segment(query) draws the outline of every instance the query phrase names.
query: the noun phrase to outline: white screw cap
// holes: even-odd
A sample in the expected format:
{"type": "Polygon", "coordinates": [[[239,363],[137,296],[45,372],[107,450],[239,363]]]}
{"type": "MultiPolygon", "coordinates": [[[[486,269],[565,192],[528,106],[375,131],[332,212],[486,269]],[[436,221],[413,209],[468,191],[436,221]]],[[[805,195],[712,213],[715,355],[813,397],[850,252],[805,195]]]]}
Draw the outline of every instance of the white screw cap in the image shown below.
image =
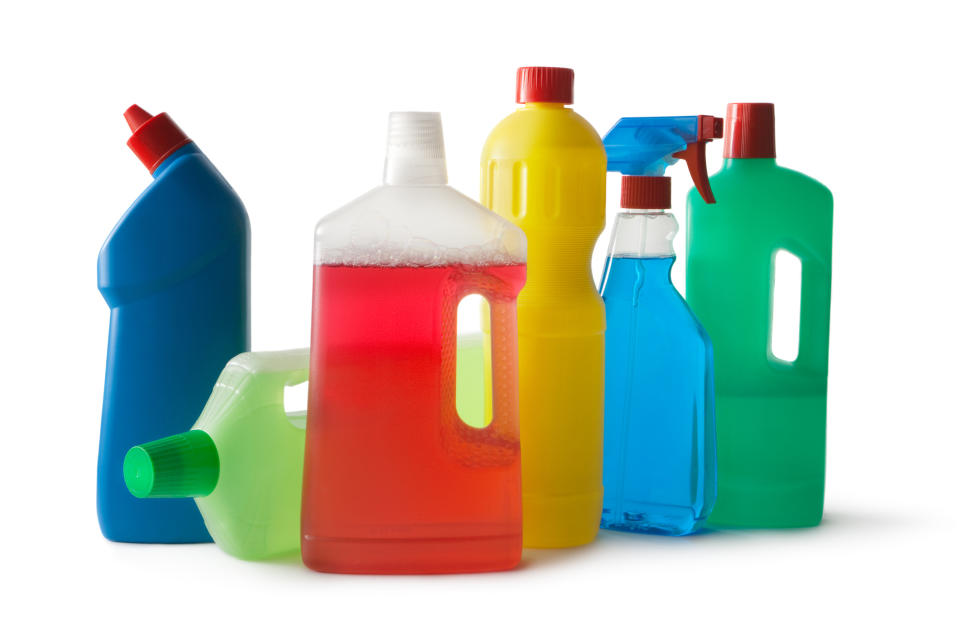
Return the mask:
{"type": "Polygon", "coordinates": [[[447,184],[444,144],[440,114],[435,112],[391,112],[389,118],[386,156],[384,170],[384,183],[388,185],[443,185],[447,184]]]}

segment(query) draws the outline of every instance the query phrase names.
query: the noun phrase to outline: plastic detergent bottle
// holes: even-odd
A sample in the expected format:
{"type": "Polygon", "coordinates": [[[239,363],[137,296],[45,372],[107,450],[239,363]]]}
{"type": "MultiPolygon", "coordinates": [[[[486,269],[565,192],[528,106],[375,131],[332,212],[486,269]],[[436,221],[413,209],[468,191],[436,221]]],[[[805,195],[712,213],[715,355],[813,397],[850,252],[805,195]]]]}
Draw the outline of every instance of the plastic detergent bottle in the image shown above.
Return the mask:
{"type": "Polygon", "coordinates": [[[528,240],[528,281],[518,300],[520,383],[520,427],[523,446],[523,493],[524,545],[530,547],[567,547],[588,543],[595,538],[601,516],[602,494],[604,307],[590,271],[593,247],[604,225],[606,158],[600,137],[587,121],[566,106],[573,103],[573,70],[560,68],[528,67],[518,69],[517,101],[521,106],[496,126],[486,141],[482,155],[482,203],[526,232],[528,240]]]}
{"type": "Polygon", "coordinates": [[[244,353],[230,360],[217,381],[204,409],[192,430],[133,447],[127,452],[123,465],[123,476],[130,493],[139,498],[194,498],[213,539],[225,552],[243,559],[256,560],[296,553],[299,549],[299,530],[305,425],[305,412],[286,414],[284,410],[284,388],[306,382],[308,373],[309,349],[278,352],[244,353]]]}
{"type": "Polygon", "coordinates": [[[135,104],[123,114],[133,133],[127,144],[153,175],[153,182],[123,215],[99,251],[98,286],[111,310],[99,453],[97,504],[101,530],[108,539],[127,542],[179,543],[211,541],[193,500],[136,500],[123,485],[122,462],[129,447],[179,432],[195,422],[217,377],[230,358],[249,349],[249,222],[243,204],[216,168],[165,112],[153,117],[135,104]]]}
{"type": "Polygon", "coordinates": [[[610,170],[622,173],[621,211],[616,219],[601,286],[607,314],[604,461],[604,506],[601,526],[611,529],[679,535],[691,534],[703,524],[715,503],[717,488],[717,464],[712,347],[708,336],[673,285],[670,274],[675,258],[673,243],[678,227],[671,209],[671,182],[663,171],[680,158],[685,159],[695,184],[707,202],[713,202],[706,171],[705,143],[722,135],[722,119],[706,116],[621,119],[604,138],[610,170]]]}
{"type": "Polygon", "coordinates": [[[709,525],[733,527],[795,527],[818,525],[822,516],[824,487],[827,377],[832,239],[832,195],[826,187],[805,175],[777,166],[775,156],[773,104],[733,103],[727,109],[723,168],[710,179],[718,202],[708,207],[697,193],[691,192],[688,199],[687,300],[713,339],[715,351],[719,462],[719,494],[709,525]],[[780,316],[773,289],[778,269],[790,267],[790,260],[800,262],[799,324],[794,353],[776,352],[773,323],[789,321],[786,314],[780,316]]]}
{"type": "Polygon", "coordinates": [[[316,234],[311,362],[302,511],[302,558],[308,567],[322,571],[353,573],[438,573],[502,570],[517,566],[521,552],[520,453],[517,420],[517,364],[516,297],[525,280],[526,243],[522,231],[446,185],[445,157],[439,113],[391,113],[383,184],[320,221],[316,234]],[[456,410],[457,303],[468,294],[482,294],[490,304],[492,335],[493,418],[487,426],[478,429],[465,424],[456,410]]]}

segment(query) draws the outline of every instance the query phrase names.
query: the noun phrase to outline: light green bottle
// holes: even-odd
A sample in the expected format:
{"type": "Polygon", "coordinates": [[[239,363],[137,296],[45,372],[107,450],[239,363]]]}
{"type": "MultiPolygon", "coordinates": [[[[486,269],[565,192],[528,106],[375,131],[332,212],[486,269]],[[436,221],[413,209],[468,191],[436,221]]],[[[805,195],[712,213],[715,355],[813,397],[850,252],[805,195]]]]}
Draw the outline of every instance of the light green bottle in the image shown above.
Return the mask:
{"type": "MultiPolygon", "coordinates": [[[[133,447],[127,452],[123,466],[124,479],[130,492],[138,498],[195,498],[210,535],[224,551],[241,559],[256,560],[298,554],[300,546],[300,513],[306,412],[284,413],[284,389],[308,380],[309,349],[241,354],[230,360],[220,375],[200,417],[190,431],[133,447]]],[[[457,389],[458,410],[465,421],[476,426],[484,426],[484,350],[481,335],[469,335],[458,338],[457,389]]]]}
{"type": "Polygon", "coordinates": [[[773,104],[734,103],[727,107],[723,169],[709,179],[718,203],[708,206],[694,189],[688,197],[687,301],[713,340],[715,361],[719,487],[717,503],[707,524],[719,527],[798,527],[818,525],[823,513],[833,201],[829,189],[801,173],[777,166],[775,158],[773,104]],[[785,360],[774,357],[772,347],[774,265],[779,251],[791,253],[802,262],[799,335],[796,359],[785,360]]]}
{"type": "Polygon", "coordinates": [[[192,430],[131,448],[126,455],[123,466],[124,477],[130,493],[139,498],[194,497],[212,538],[227,553],[246,560],[258,560],[298,553],[300,536],[300,508],[305,430],[305,412],[284,413],[284,388],[308,381],[309,349],[291,351],[246,353],[233,357],[223,370],[203,411],[192,430]]]}

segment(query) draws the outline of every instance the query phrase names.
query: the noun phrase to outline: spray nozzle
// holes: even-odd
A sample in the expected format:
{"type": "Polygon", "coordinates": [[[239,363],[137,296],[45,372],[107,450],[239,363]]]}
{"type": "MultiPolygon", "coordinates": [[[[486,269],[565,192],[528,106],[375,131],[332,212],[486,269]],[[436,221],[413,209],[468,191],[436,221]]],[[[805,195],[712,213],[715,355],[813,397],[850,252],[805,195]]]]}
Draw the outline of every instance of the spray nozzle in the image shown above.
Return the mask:
{"type": "Polygon", "coordinates": [[[707,173],[705,148],[706,142],[723,136],[723,118],[701,115],[694,116],[660,117],[636,117],[620,119],[603,139],[608,159],[608,171],[614,171],[629,176],[663,176],[667,167],[681,159],[685,161],[697,190],[707,203],[715,203],[707,173]]]}

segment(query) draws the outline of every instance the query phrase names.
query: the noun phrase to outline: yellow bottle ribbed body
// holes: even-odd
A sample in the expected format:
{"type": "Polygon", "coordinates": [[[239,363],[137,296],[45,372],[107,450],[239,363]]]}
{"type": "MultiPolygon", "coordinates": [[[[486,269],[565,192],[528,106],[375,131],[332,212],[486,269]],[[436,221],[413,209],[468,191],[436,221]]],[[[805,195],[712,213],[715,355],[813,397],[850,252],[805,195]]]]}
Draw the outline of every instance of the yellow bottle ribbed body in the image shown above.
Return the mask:
{"type": "Polygon", "coordinates": [[[556,104],[528,103],[502,121],[487,138],[482,157],[482,204],[524,229],[528,241],[527,282],[518,299],[519,359],[519,390],[523,496],[523,538],[526,547],[543,548],[576,546],[592,541],[598,530],[602,506],[602,450],[605,310],[591,274],[591,255],[604,223],[606,158],[601,139],[589,123],[572,110],[556,104]]]}

